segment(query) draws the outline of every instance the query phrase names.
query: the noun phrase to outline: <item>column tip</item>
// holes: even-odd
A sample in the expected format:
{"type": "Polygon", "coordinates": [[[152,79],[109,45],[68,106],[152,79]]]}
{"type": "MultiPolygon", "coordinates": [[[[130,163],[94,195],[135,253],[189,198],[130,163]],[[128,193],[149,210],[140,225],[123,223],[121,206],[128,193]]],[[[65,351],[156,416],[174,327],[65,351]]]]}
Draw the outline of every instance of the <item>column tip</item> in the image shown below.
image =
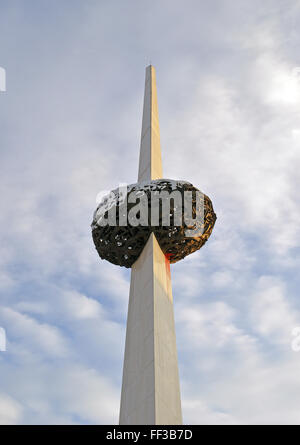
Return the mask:
{"type": "Polygon", "coordinates": [[[148,69],[152,69],[150,68],[155,69],[155,67],[150,63],[147,67],[146,65],[146,70],[148,69]]]}

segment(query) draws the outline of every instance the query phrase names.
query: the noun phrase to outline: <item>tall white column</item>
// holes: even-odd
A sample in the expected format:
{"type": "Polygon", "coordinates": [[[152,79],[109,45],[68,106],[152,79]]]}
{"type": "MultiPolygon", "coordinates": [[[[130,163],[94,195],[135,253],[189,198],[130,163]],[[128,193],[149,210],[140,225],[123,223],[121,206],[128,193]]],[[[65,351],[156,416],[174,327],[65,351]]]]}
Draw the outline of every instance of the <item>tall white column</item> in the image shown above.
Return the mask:
{"type": "Polygon", "coordinates": [[[159,246],[155,237],[152,233],[141,255],[132,267],[126,338],[120,417],[120,424],[182,424],[179,380],[173,308],[173,303],[169,263],[159,246]]]}
{"type": "MultiPolygon", "coordinates": [[[[132,265],[125,349],[120,415],[120,425],[140,424],[182,424],[182,418],[174,318],[172,290],[170,272],[170,263],[163,253],[154,234],[151,234],[146,245],[137,261],[132,265]]],[[[146,76],[142,131],[138,181],[162,178],[162,169],[155,74],[154,68],[150,65],[146,70],[146,76]]]]}
{"type": "Polygon", "coordinates": [[[146,69],[143,115],[141,138],[138,180],[139,182],[162,178],[163,175],[162,170],[162,165],[160,141],[160,134],[158,112],[156,81],[156,77],[155,68],[151,65],[146,68],[146,69]]]}

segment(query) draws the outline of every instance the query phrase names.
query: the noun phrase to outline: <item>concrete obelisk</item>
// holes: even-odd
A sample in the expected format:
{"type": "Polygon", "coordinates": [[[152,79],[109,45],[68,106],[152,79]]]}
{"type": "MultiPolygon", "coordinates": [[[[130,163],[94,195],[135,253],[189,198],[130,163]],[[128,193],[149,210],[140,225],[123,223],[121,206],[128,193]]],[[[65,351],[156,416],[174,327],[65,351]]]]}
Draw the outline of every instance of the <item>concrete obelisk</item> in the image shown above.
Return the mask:
{"type": "MultiPolygon", "coordinates": [[[[141,254],[132,267],[130,289],[123,374],[120,414],[120,425],[133,424],[182,424],[182,419],[177,354],[170,269],[170,263],[162,251],[153,232],[149,238],[141,254]]],[[[139,182],[162,178],[162,167],[157,99],[155,69],[151,64],[146,69],[145,89],[138,178],[139,182]]]]}

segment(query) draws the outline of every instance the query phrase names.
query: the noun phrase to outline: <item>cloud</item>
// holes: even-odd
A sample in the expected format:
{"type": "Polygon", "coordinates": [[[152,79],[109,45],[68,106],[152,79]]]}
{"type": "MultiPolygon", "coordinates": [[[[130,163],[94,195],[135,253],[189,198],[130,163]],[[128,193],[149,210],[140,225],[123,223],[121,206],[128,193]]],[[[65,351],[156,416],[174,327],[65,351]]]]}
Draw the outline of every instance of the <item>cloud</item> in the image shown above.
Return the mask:
{"type": "Polygon", "coordinates": [[[29,424],[75,424],[81,423],[114,424],[118,422],[119,391],[107,376],[103,376],[95,370],[70,361],[66,363],[59,362],[46,364],[42,363],[32,368],[30,362],[22,364],[22,368],[18,368],[12,365],[5,364],[3,368],[5,374],[3,382],[10,390],[11,396],[4,395],[0,397],[0,423],[29,424]],[[12,397],[24,400],[23,406],[12,397]]]}
{"type": "Polygon", "coordinates": [[[255,291],[252,296],[251,313],[251,317],[254,328],[254,330],[261,334],[271,342],[278,344],[282,343],[286,345],[291,345],[291,330],[299,323],[300,317],[299,311],[293,308],[286,296],[286,292],[284,288],[284,284],[279,280],[273,277],[263,276],[259,278],[255,291]]]}
{"type": "Polygon", "coordinates": [[[66,292],[62,306],[67,315],[78,319],[85,319],[98,318],[101,312],[101,306],[96,300],[92,299],[73,291],[74,292],[66,292]]]}
{"type": "Polygon", "coordinates": [[[21,416],[22,412],[22,407],[17,401],[10,397],[5,394],[0,394],[0,425],[12,425],[17,423],[21,416]]]}
{"type": "Polygon", "coordinates": [[[53,356],[64,356],[68,354],[68,350],[67,341],[59,329],[55,326],[39,322],[33,318],[8,308],[1,308],[1,319],[6,327],[8,344],[8,348],[13,350],[13,343],[15,338],[18,348],[21,343],[25,348],[29,345],[33,349],[38,351],[43,354],[53,356]]]}
{"type": "Polygon", "coordinates": [[[300,325],[298,290],[299,248],[299,83],[292,70],[299,65],[298,2],[277,0],[270,5],[256,1],[243,5],[236,2],[189,2],[188,6],[176,1],[152,2],[147,6],[135,2],[125,7],[123,3],[76,2],[73,7],[61,0],[59,9],[52,5],[46,11],[30,1],[1,5],[0,26],[2,31],[0,64],[7,71],[7,91],[0,96],[1,148],[1,192],[0,325],[7,331],[7,352],[0,353],[1,371],[0,421],[6,423],[117,423],[121,381],[130,272],[100,260],[93,246],[90,226],[98,192],[115,188],[119,183],[136,181],[145,66],[151,60],[157,69],[158,93],[164,173],[166,177],[189,180],[211,197],[218,217],[211,239],[201,250],[172,267],[173,288],[184,416],[185,423],[298,423],[299,357],[291,348],[291,328],[300,325]]]}

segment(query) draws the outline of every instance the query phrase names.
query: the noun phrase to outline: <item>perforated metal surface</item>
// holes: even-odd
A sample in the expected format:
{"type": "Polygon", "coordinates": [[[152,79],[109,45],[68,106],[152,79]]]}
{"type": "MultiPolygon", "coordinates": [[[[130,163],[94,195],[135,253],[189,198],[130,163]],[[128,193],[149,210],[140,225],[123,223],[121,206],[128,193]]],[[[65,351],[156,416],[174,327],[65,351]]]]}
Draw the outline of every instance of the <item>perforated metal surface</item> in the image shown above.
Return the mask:
{"type": "Polygon", "coordinates": [[[203,246],[212,232],[216,219],[211,200],[203,194],[189,182],[162,179],[129,185],[121,197],[118,189],[111,192],[111,197],[102,201],[95,211],[92,226],[92,234],[96,249],[100,257],[109,261],[114,264],[129,268],[138,259],[151,233],[154,233],[164,254],[168,257],[171,263],[175,263],[203,246]],[[184,205],[175,207],[172,199],[170,203],[170,225],[163,226],[162,212],[159,213],[158,225],[151,225],[151,193],[159,193],[163,191],[172,192],[176,191],[181,193],[183,203],[184,192],[192,192],[191,206],[193,219],[198,215],[196,206],[204,206],[203,218],[198,228],[201,234],[195,232],[196,236],[186,236],[187,230],[193,227],[187,225],[184,213],[184,205]],[[127,215],[136,204],[127,201],[131,193],[147,195],[148,201],[148,224],[134,226],[130,224],[122,225],[120,214],[124,214],[124,198],[127,203],[127,215]],[[115,226],[101,224],[108,215],[108,211],[116,212],[115,226]],[[175,225],[177,212],[181,212],[182,222],[180,226],[175,225]],[[195,191],[200,192],[201,199],[197,201],[195,191]]]}

